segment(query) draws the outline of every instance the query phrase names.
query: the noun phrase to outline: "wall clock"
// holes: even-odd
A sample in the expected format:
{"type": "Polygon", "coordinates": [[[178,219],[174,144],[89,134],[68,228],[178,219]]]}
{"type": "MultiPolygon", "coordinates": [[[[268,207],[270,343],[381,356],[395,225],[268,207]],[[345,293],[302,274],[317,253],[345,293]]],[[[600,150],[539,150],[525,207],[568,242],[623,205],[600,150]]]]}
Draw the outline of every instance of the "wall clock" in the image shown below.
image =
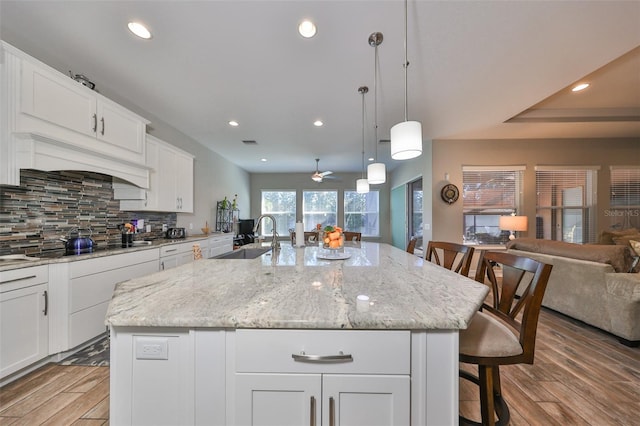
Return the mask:
{"type": "Polygon", "coordinates": [[[453,184],[447,184],[442,188],[441,193],[441,198],[446,202],[450,204],[451,204],[458,200],[459,196],[459,191],[457,187],[453,184]]]}

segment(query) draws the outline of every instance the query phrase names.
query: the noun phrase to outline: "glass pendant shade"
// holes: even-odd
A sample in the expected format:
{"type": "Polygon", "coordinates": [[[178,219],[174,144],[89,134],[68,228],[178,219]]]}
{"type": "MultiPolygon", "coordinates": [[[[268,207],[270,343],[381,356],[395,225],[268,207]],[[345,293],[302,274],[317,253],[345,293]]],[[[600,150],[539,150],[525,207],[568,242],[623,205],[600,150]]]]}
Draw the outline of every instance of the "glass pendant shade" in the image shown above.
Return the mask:
{"type": "Polygon", "coordinates": [[[363,179],[357,179],[356,182],[356,189],[357,193],[368,193],[370,188],[367,179],[361,178],[363,179]]]}
{"type": "Polygon", "coordinates": [[[420,122],[414,121],[404,121],[393,126],[390,130],[391,157],[395,160],[407,160],[421,155],[422,151],[422,127],[420,122]]]}
{"type": "Polygon", "coordinates": [[[381,184],[386,182],[386,168],[384,163],[373,163],[368,165],[367,170],[367,180],[369,184],[381,184]]]}

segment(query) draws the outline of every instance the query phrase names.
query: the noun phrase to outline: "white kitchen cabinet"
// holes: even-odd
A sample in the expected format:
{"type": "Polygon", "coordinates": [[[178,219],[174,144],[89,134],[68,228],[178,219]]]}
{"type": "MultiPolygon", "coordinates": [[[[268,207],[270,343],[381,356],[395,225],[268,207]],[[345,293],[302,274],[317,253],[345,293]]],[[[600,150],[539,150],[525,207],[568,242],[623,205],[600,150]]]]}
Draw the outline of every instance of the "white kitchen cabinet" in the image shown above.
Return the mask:
{"type": "Polygon", "coordinates": [[[193,213],[193,156],[172,146],[148,134],[147,136],[146,166],[150,168],[150,175],[149,188],[145,189],[134,186],[126,182],[120,182],[114,181],[114,198],[120,200],[121,210],[128,211],[163,211],[193,213]]]}
{"type": "Polygon", "coordinates": [[[20,185],[20,170],[26,168],[46,171],[61,170],[84,170],[111,175],[145,188],[149,186],[149,172],[145,164],[145,138],[148,121],[14,47],[0,39],[0,184],[20,185]]]}
{"type": "Polygon", "coordinates": [[[131,162],[144,164],[146,120],[59,72],[42,67],[26,60],[22,60],[20,116],[18,120],[16,130],[20,132],[35,132],[45,134],[49,137],[76,145],[82,148],[104,153],[131,162]]]}
{"type": "Polygon", "coordinates": [[[48,304],[48,267],[44,265],[0,272],[0,379],[48,356],[48,335],[49,329],[48,304]]]}
{"type": "Polygon", "coordinates": [[[172,244],[160,247],[159,269],[162,270],[170,269],[194,261],[194,244],[200,244],[203,242],[198,240],[172,244]]]}
{"type": "Polygon", "coordinates": [[[75,347],[105,332],[106,328],[104,322],[109,302],[112,296],[116,283],[150,274],[157,271],[158,249],[153,249],[145,250],[72,262],[69,269],[69,290],[68,335],[67,349],[75,347]]]}
{"type": "Polygon", "coordinates": [[[400,331],[351,331],[346,333],[337,331],[261,330],[236,330],[236,358],[234,423],[246,425],[266,425],[270,424],[289,425],[311,424],[322,425],[408,425],[410,416],[410,333],[400,331]]]}
{"type": "Polygon", "coordinates": [[[208,252],[205,254],[203,250],[203,257],[208,258],[214,257],[231,251],[233,250],[233,234],[229,233],[222,233],[209,236],[208,243],[208,252]]]}

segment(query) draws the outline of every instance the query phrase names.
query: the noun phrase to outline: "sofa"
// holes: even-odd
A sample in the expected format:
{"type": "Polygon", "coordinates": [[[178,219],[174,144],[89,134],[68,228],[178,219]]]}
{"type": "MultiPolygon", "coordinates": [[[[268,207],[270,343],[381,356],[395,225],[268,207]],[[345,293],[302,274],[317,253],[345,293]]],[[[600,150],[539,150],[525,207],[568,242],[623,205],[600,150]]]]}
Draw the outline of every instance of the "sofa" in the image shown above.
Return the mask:
{"type": "Polygon", "coordinates": [[[574,244],[557,241],[524,238],[511,241],[507,244],[507,252],[532,258],[553,265],[542,305],[551,309],[606,331],[618,337],[621,342],[630,346],[637,346],[640,342],[640,276],[638,262],[640,255],[633,250],[630,244],[574,244]]]}

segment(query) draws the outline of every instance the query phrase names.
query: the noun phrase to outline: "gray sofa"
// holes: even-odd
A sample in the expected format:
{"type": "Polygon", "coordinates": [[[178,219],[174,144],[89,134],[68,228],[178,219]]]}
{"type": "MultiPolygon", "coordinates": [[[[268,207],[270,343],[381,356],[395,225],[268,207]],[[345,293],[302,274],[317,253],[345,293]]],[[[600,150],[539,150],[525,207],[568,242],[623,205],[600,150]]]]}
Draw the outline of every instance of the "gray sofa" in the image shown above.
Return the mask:
{"type": "Polygon", "coordinates": [[[628,272],[632,268],[636,255],[628,246],[618,245],[580,245],[555,241],[531,239],[517,239],[507,244],[508,252],[529,257],[553,265],[543,302],[544,306],[611,333],[618,337],[623,344],[637,347],[640,342],[640,274],[636,272],[628,272]]]}

